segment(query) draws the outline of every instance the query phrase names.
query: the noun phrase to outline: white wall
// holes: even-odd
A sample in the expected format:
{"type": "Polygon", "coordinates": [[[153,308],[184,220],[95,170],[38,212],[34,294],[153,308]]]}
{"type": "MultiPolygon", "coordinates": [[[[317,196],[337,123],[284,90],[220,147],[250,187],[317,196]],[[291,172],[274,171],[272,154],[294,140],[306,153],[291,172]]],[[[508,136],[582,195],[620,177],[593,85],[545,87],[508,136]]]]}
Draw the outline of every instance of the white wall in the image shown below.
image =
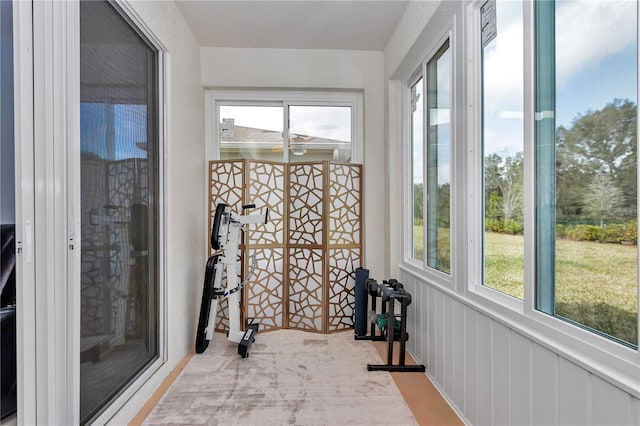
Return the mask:
{"type": "MultiPolygon", "coordinates": [[[[640,422],[640,377],[632,377],[637,369],[630,368],[631,375],[621,377],[607,371],[598,361],[599,353],[577,352],[569,349],[562,334],[532,326],[533,321],[524,321],[519,313],[506,314],[495,304],[485,303],[468,292],[466,217],[469,204],[465,190],[467,175],[465,164],[467,145],[467,134],[460,130],[454,138],[453,172],[458,183],[458,194],[452,201],[452,223],[456,233],[452,248],[456,249],[452,284],[448,286],[430,279],[428,275],[403,264],[402,251],[402,181],[400,173],[388,173],[390,269],[413,295],[408,322],[409,351],[427,367],[427,373],[450,403],[466,421],[472,424],[607,424],[611,425],[636,424],[640,422]]],[[[431,2],[413,1],[410,5],[384,51],[388,170],[402,170],[403,92],[410,77],[452,21],[450,17],[455,13],[458,29],[454,54],[456,86],[464,87],[466,79],[461,70],[465,61],[462,22],[464,7],[463,2],[431,2]]],[[[461,88],[454,97],[459,123],[465,122],[465,96],[461,88]]]]}
{"type": "Polygon", "coordinates": [[[168,51],[167,99],[166,182],[166,204],[168,208],[166,220],[166,234],[167,325],[168,361],[116,415],[109,423],[116,424],[125,424],[133,417],[165,378],[192,349],[194,344],[206,256],[206,249],[202,235],[207,226],[205,215],[207,195],[203,177],[206,172],[204,156],[204,92],[200,83],[200,55],[198,43],[173,2],[159,1],[135,1],[132,6],[149,28],[165,46],[168,51]]]}
{"type": "Polygon", "coordinates": [[[202,47],[201,52],[201,64],[202,86],[213,88],[324,89],[358,90],[364,93],[364,180],[364,265],[370,269],[373,276],[386,277],[385,266],[387,255],[384,235],[387,221],[385,213],[387,194],[383,189],[385,184],[383,70],[382,52],[335,50],[258,49],[202,47]]]}

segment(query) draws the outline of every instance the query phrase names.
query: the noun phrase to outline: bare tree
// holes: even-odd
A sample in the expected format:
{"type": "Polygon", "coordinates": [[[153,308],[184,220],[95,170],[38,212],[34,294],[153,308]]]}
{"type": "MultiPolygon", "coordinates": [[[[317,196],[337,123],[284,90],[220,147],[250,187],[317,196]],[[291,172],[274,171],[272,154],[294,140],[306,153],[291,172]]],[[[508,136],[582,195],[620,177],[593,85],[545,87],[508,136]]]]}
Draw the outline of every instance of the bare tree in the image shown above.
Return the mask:
{"type": "Polygon", "coordinates": [[[624,205],[624,197],[621,190],[617,187],[614,180],[610,175],[604,174],[600,174],[595,176],[583,198],[585,210],[593,217],[598,218],[602,227],[604,223],[604,218],[616,216],[617,211],[624,205]]]}
{"type": "Polygon", "coordinates": [[[522,184],[515,179],[514,176],[507,174],[504,178],[500,185],[501,190],[503,194],[501,208],[501,212],[504,219],[516,219],[522,211],[523,201],[523,191],[522,184]]]}
{"type": "Polygon", "coordinates": [[[521,215],[523,208],[523,157],[521,152],[512,157],[507,157],[504,161],[504,172],[499,184],[500,191],[502,194],[502,201],[500,208],[502,215],[504,219],[516,219],[521,215]]]}

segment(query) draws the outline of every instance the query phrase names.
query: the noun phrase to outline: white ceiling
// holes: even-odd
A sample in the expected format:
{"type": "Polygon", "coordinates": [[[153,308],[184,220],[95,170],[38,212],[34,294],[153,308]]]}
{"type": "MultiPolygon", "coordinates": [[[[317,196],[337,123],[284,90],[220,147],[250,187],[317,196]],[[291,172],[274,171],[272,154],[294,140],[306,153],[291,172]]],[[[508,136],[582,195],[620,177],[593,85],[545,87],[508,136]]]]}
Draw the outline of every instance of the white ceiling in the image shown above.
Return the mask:
{"type": "Polygon", "coordinates": [[[204,1],[178,0],[177,5],[201,46],[218,47],[251,48],[330,49],[371,50],[382,51],[409,2],[402,0],[326,0],[322,1],[302,0],[261,0],[257,1],[241,0],[216,0],[204,1]]]}

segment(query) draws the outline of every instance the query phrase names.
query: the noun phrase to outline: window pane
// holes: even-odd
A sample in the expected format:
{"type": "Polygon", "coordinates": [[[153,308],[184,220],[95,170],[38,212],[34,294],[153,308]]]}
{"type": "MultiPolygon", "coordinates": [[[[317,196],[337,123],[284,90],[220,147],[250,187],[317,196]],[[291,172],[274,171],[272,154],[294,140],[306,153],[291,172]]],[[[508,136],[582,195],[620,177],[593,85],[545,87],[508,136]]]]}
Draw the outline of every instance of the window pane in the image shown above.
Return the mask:
{"type": "Polygon", "coordinates": [[[284,143],[282,139],[283,108],[278,106],[239,106],[221,105],[219,110],[220,124],[220,160],[227,160],[243,158],[256,160],[279,161],[284,161],[284,143]]]}
{"type": "Polygon", "coordinates": [[[15,259],[15,181],[14,158],[14,101],[13,44],[13,13],[12,2],[1,0],[0,5],[0,98],[0,134],[1,138],[0,191],[1,196],[0,211],[0,227],[2,272],[0,283],[0,357],[2,385],[0,389],[0,418],[10,424],[15,421],[15,414],[17,410],[17,377],[16,373],[17,363],[16,340],[16,282],[15,259]]]}
{"type": "Polygon", "coordinates": [[[80,5],[80,59],[81,215],[81,313],[80,418],[83,424],[89,422],[150,363],[158,357],[158,248],[160,232],[158,223],[159,199],[159,157],[157,91],[157,53],[108,2],[82,1],[80,5]]]}
{"type": "Polygon", "coordinates": [[[325,160],[347,162],[351,161],[351,107],[315,106],[289,106],[289,144],[290,162],[325,160]]]}
{"type": "Polygon", "coordinates": [[[238,159],[242,158],[277,161],[283,161],[284,157],[283,150],[284,146],[282,134],[283,130],[283,108],[274,106],[231,106],[221,105],[219,109],[220,155],[220,159],[238,159]]]}
{"type": "Polygon", "coordinates": [[[424,259],[424,156],[424,95],[423,80],[421,77],[416,84],[411,88],[411,144],[412,190],[413,218],[412,225],[412,258],[423,261],[424,259]]]}
{"type": "Polygon", "coordinates": [[[537,33],[556,35],[546,38],[538,35],[537,59],[539,63],[537,103],[537,158],[538,216],[547,222],[537,224],[538,309],[592,329],[636,347],[638,333],[637,232],[637,3],[625,1],[595,2],[557,1],[537,6],[537,33]]]}
{"type": "Polygon", "coordinates": [[[427,266],[446,272],[450,272],[450,140],[451,125],[450,121],[451,101],[451,65],[449,45],[448,40],[445,44],[427,64],[427,122],[428,126],[427,143],[427,248],[427,266]]]}
{"type": "Polygon", "coordinates": [[[523,143],[524,139],[523,120],[523,6],[521,1],[506,1],[486,2],[481,9],[481,21],[488,21],[482,35],[482,137],[483,159],[484,229],[483,249],[484,269],[484,285],[521,299],[524,292],[523,179],[523,143]],[[493,24],[495,32],[488,30],[493,24]]]}

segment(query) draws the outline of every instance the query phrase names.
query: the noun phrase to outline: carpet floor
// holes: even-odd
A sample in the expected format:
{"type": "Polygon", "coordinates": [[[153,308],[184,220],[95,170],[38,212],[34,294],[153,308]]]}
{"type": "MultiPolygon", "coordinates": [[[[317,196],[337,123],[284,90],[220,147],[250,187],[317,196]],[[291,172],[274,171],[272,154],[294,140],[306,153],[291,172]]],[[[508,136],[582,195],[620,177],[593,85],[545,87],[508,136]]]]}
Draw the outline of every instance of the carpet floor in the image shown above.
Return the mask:
{"type": "Polygon", "coordinates": [[[233,425],[416,425],[416,420],[389,373],[385,372],[367,372],[366,364],[383,362],[371,342],[354,341],[353,331],[326,335],[307,333],[294,330],[281,330],[257,335],[248,358],[242,359],[237,353],[237,345],[228,342],[223,335],[216,335],[205,352],[194,356],[145,420],[146,425],[178,424],[233,425]]]}

